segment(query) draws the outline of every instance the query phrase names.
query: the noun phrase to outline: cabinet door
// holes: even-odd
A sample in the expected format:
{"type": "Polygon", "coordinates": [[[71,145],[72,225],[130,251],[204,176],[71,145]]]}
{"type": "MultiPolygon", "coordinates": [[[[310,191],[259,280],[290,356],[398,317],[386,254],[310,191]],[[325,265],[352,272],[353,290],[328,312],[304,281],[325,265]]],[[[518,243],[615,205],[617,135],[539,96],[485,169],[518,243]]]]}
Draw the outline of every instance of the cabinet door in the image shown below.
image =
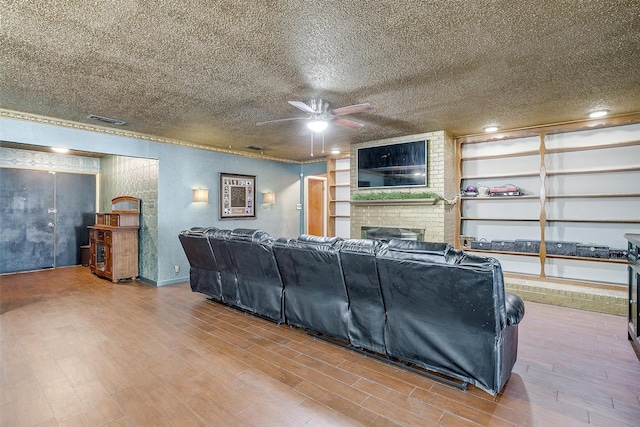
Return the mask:
{"type": "Polygon", "coordinates": [[[113,254],[112,237],[112,233],[108,230],[105,234],[105,272],[110,278],[113,271],[113,254]]]}
{"type": "MultiPolygon", "coordinates": [[[[92,272],[95,271],[96,265],[96,256],[97,246],[95,240],[96,239],[91,238],[90,241],[90,261],[89,265],[92,272]]],[[[93,230],[91,230],[92,235],[93,234],[93,230]]]]}

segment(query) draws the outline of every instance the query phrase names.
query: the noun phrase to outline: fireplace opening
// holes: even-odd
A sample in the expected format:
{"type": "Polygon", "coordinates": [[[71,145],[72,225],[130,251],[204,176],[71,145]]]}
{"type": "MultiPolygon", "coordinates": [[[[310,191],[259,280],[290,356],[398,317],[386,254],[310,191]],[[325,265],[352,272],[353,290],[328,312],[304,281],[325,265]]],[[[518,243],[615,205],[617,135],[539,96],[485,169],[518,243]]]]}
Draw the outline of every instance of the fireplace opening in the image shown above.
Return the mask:
{"type": "Polygon", "coordinates": [[[384,241],[388,241],[392,239],[398,239],[418,241],[424,241],[424,230],[412,228],[388,227],[382,227],[368,226],[366,227],[361,227],[361,238],[368,239],[374,239],[384,241]]]}

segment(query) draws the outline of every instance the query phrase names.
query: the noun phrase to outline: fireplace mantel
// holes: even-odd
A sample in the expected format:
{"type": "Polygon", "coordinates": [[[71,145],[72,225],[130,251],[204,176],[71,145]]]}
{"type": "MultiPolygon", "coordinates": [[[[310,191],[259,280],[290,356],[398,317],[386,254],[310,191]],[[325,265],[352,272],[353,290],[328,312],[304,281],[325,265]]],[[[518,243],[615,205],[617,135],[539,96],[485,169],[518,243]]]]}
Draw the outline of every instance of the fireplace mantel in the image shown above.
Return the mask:
{"type": "Polygon", "coordinates": [[[427,199],[388,199],[366,200],[350,200],[350,204],[358,206],[369,205],[393,205],[398,206],[421,205],[433,205],[439,200],[435,198],[429,198],[427,199]]]}

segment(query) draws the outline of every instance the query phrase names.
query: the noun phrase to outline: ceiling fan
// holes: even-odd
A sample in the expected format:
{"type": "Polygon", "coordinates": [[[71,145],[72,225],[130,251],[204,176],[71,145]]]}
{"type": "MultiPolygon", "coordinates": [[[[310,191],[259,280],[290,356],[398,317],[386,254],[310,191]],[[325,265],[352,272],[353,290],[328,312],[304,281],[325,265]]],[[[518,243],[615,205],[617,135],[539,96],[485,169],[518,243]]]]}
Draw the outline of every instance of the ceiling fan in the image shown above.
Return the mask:
{"type": "Polygon", "coordinates": [[[293,117],[266,121],[256,123],[256,125],[261,125],[279,122],[299,120],[307,120],[307,128],[311,130],[311,156],[314,156],[313,149],[314,133],[322,133],[322,153],[324,153],[324,131],[328,126],[330,122],[336,125],[352,130],[357,130],[363,127],[364,124],[351,120],[340,117],[346,115],[371,110],[372,106],[367,103],[353,105],[329,110],[330,103],[323,99],[311,99],[306,103],[299,101],[288,101],[289,104],[309,114],[307,117],[293,117]]]}
{"type": "Polygon", "coordinates": [[[314,132],[320,132],[326,129],[330,122],[336,125],[353,130],[357,130],[364,126],[362,123],[340,117],[346,115],[371,110],[372,106],[367,103],[360,104],[343,107],[330,110],[330,103],[323,99],[311,99],[306,103],[299,101],[288,101],[289,104],[309,114],[307,117],[293,117],[266,121],[255,123],[258,125],[287,121],[300,120],[308,120],[307,127],[314,132]]]}

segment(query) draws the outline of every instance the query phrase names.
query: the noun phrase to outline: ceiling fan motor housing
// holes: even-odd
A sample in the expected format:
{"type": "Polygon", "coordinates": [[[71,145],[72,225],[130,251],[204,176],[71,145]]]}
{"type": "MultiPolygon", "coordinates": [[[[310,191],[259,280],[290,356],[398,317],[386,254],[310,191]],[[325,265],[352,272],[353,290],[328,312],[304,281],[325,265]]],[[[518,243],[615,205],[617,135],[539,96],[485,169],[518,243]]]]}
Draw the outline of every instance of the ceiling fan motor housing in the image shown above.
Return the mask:
{"type": "Polygon", "coordinates": [[[308,104],[316,113],[320,114],[324,114],[328,113],[330,105],[331,104],[327,101],[322,99],[309,99],[308,104]]]}

